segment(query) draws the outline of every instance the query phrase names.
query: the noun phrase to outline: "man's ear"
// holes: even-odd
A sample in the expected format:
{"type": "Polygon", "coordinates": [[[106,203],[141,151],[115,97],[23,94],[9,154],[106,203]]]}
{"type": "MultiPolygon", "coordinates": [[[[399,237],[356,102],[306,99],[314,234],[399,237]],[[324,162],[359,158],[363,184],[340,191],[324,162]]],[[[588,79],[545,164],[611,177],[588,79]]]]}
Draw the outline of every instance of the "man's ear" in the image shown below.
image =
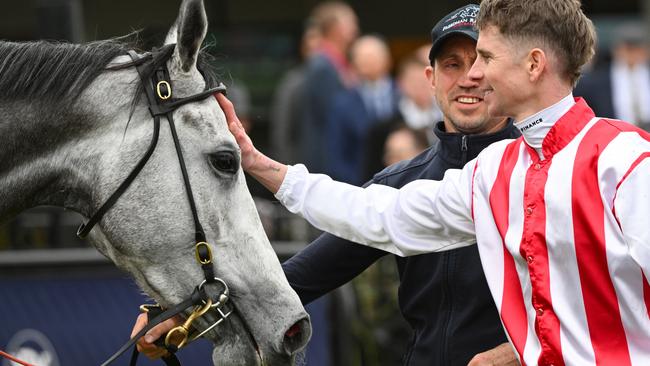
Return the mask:
{"type": "Polygon", "coordinates": [[[436,80],[435,79],[434,70],[432,66],[427,66],[425,69],[425,75],[431,86],[431,87],[435,89],[435,84],[436,80]]]}
{"type": "Polygon", "coordinates": [[[178,18],[168,33],[164,44],[169,44],[176,43],[176,48],[174,52],[174,62],[181,67],[181,71],[188,72],[196,65],[197,57],[202,43],[206,36],[208,24],[203,0],[184,0],[180,8],[178,18]]]}
{"type": "Polygon", "coordinates": [[[546,53],[542,49],[538,48],[533,48],[528,54],[525,61],[526,65],[526,71],[529,75],[529,80],[532,82],[538,81],[547,67],[547,63],[548,61],[546,53]]]}

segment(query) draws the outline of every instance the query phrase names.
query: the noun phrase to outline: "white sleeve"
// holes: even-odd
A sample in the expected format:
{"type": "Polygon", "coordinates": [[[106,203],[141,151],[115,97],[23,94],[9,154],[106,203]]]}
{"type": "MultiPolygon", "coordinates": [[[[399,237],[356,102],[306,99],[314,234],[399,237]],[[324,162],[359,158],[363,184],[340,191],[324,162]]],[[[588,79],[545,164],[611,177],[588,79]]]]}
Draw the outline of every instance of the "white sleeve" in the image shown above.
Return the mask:
{"type": "Polygon", "coordinates": [[[374,184],[364,188],[334,181],[325,175],[309,173],[303,165],[291,166],[276,196],[291,212],[300,214],[317,228],[349,240],[381,249],[402,256],[453,249],[475,243],[475,233],[471,213],[472,179],[475,161],[471,161],[463,170],[451,169],[447,171],[442,181],[424,180],[417,180],[406,185],[399,190],[388,186],[374,184]]]}
{"type": "Polygon", "coordinates": [[[650,159],[647,158],[635,167],[620,185],[617,191],[614,204],[616,216],[618,218],[623,235],[628,246],[631,256],[642,269],[648,279],[650,280],[650,163],[650,159]]]}

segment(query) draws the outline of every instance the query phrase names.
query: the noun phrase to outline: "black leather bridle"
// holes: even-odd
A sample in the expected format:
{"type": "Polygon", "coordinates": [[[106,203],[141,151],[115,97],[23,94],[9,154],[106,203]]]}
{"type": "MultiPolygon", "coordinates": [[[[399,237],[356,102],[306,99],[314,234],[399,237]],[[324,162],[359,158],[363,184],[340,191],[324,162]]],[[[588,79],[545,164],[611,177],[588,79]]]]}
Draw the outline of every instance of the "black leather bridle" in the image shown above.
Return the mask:
{"type": "MultiPolygon", "coordinates": [[[[178,361],[173,354],[180,347],[204,334],[226,319],[235,310],[234,305],[228,303],[229,291],[226,283],[215,276],[210,247],[206,240],[206,236],[199,219],[180,143],[173,119],[173,112],[183,105],[203,100],[217,93],[226,93],[226,87],[222,84],[186,98],[174,98],[169,71],[166,65],[176,46],[172,44],[142,56],[133,51],[128,52],[133,61],[108,68],[112,70],[119,70],[135,66],[141,79],[149,110],[153,118],[154,126],[153,135],[148,149],[124,181],[88,221],[79,227],[77,234],[83,240],[95,226],[125,192],[141,171],[155,150],[158,141],[160,129],[160,118],[166,117],[172,134],[195,227],[195,256],[204,273],[205,280],[196,287],[190,297],[178,304],[166,310],[156,305],[143,307],[150,317],[148,325],[135,335],[101,366],[109,365],[134,344],[149,330],[158,324],[194,306],[193,310],[184,325],[172,329],[165,340],[165,345],[171,355],[162,359],[169,365],[179,365],[178,361]],[[218,320],[200,334],[190,335],[190,327],[195,320],[209,311],[216,311],[218,320]],[[152,64],[155,57],[162,57],[162,62],[152,73],[151,77],[146,77],[145,67],[152,64]],[[212,284],[220,286],[220,291],[216,299],[212,299],[206,294],[205,287],[212,284]]],[[[130,363],[135,364],[137,357],[137,350],[135,350],[130,363]]]]}

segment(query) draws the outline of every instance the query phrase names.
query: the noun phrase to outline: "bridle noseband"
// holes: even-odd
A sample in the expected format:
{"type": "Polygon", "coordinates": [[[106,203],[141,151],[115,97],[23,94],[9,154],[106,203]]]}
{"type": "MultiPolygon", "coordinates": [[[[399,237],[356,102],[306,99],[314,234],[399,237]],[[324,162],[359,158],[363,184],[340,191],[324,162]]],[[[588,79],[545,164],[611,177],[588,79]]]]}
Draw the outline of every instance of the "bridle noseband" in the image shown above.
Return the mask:
{"type": "MultiPolygon", "coordinates": [[[[195,227],[195,256],[203,271],[205,279],[186,300],[166,310],[157,305],[144,305],[140,308],[149,314],[150,319],[146,327],[136,334],[101,366],[110,364],[129,348],[149,330],[161,322],[174,316],[193,306],[195,307],[184,324],[171,330],[165,340],[165,346],[171,353],[171,357],[163,360],[169,365],[179,364],[173,352],[206,333],[225,320],[235,309],[229,299],[229,290],[226,282],[215,276],[210,246],[207,242],[205,233],[199,219],[180,143],[173,119],[173,112],[183,105],[203,100],[217,93],[226,93],[226,87],[222,84],[186,98],[174,98],[170,75],[166,64],[176,46],[172,44],[141,57],[133,51],[127,51],[133,61],[109,68],[113,71],[135,66],[141,79],[154,125],[153,135],[148,149],[124,181],[88,221],[79,227],[77,234],[82,239],[86,237],[92,229],[128,188],[143,168],[155,150],[159,138],[161,117],[166,117],[172,134],[195,227]],[[198,334],[190,334],[192,323],[211,310],[216,311],[218,320],[198,334]],[[151,77],[145,77],[145,66],[156,56],[162,56],[162,64],[153,71],[151,77]],[[204,288],[209,285],[217,285],[222,288],[217,298],[213,299],[208,296],[204,288]]],[[[134,365],[138,357],[135,349],[130,363],[134,365]]]]}

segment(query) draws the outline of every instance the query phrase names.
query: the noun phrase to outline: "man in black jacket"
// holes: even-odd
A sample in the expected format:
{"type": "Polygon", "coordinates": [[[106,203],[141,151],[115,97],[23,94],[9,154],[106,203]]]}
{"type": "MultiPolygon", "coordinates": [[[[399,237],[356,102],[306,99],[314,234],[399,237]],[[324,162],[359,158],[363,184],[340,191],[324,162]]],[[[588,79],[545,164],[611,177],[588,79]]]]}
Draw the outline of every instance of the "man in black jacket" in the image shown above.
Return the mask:
{"type": "MultiPolygon", "coordinates": [[[[404,359],[404,365],[467,365],[472,359],[472,364],[508,365],[518,363],[507,340],[485,279],[476,245],[454,250],[408,257],[395,257],[400,277],[399,302],[401,312],[412,328],[414,335],[404,359]]],[[[432,30],[433,46],[430,53],[431,66],[426,68],[426,74],[435,91],[436,99],[444,115],[444,121],[436,124],[435,131],[440,141],[412,160],[396,164],[375,175],[371,183],[400,187],[416,179],[441,179],[447,169],[462,167],[488,145],[499,140],[518,137],[519,131],[507,119],[488,119],[486,106],[479,96],[478,85],[467,78],[467,74],[476,57],[475,46],[478,35],[472,26],[478,9],[478,5],[468,5],[447,15],[432,30]]],[[[351,280],[380,258],[390,254],[380,250],[355,244],[326,233],[282,265],[291,285],[305,304],[310,302],[351,280]]]]}
{"type": "MultiPolygon", "coordinates": [[[[468,246],[456,250],[406,257],[395,257],[400,276],[399,303],[403,315],[413,329],[413,338],[404,358],[404,365],[412,366],[451,365],[491,365],[502,366],[519,364],[505,335],[484,275],[476,246],[468,246]]],[[[468,78],[467,74],[476,57],[475,45],[478,35],[473,26],[478,10],[478,5],[467,5],[449,14],[436,24],[431,33],[433,44],[429,57],[432,65],[426,68],[426,74],[435,92],[436,99],[445,119],[436,125],[435,132],[440,141],[412,160],[396,164],[375,175],[371,182],[398,187],[416,179],[441,179],[448,168],[461,168],[484,148],[496,141],[520,136],[518,130],[506,119],[488,119],[486,106],[478,91],[479,85],[468,78]]],[[[390,253],[349,242],[329,234],[323,235],[282,265],[291,285],[305,305],[351,280],[380,258],[390,253]]],[[[145,354],[160,355],[151,343],[141,339],[137,345],[145,354]]],[[[152,329],[148,334],[152,340],[171,328],[173,321],[168,321],[168,325],[152,329]]],[[[146,317],[139,317],[134,333],[144,325],[146,317]]]]}

